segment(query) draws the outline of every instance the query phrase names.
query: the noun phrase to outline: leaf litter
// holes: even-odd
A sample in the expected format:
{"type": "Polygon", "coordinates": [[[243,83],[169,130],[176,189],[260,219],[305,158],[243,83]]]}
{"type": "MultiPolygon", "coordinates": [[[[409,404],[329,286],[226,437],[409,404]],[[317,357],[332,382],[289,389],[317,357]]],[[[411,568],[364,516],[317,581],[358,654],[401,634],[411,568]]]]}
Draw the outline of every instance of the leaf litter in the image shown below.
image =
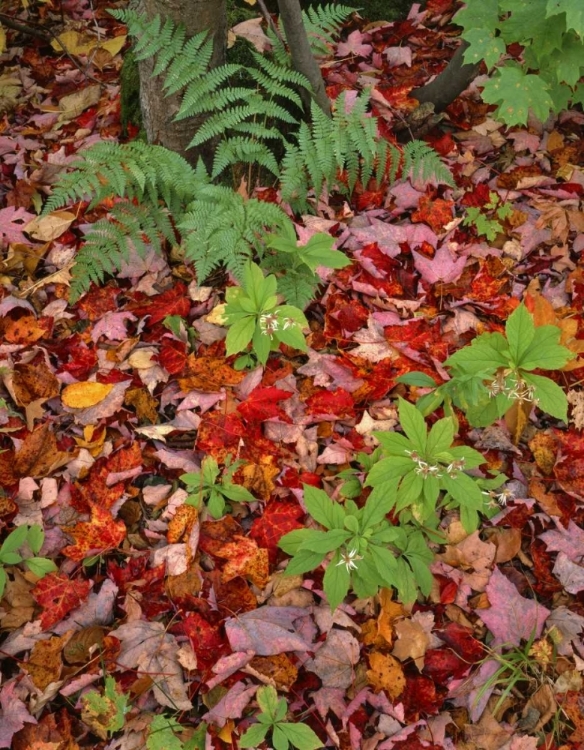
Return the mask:
{"type": "MultiPolygon", "coordinates": [[[[118,79],[124,30],[105,13],[106,4],[67,3],[71,19],[100,26],[100,50],[75,30],[76,55],[93,49],[87,70],[102,83],[102,95],[69,60],[34,39],[1,55],[13,82],[2,134],[0,353],[0,520],[3,536],[17,524],[40,523],[46,532],[42,553],[60,566],[42,580],[11,566],[1,607],[0,747],[153,748],[150,730],[166,716],[180,720],[164,729],[168,747],[232,748],[250,723],[253,699],[260,685],[274,685],[288,698],[291,721],[305,721],[328,747],[409,750],[517,750],[577,748],[583,741],[584,451],[580,360],[561,373],[572,408],[570,424],[533,417],[518,444],[506,424],[472,430],[461,422],[460,441],[484,450],[490,465],[505,473],[516,491],[479,533],[467,536],[456,518],[441,519],[448,543],[436,545],[432,591],[407,610],[386,590],[370,601],[350,597],[332,617],[327,611],[320,571],[283,579],[279,538],[305,525],[302,484],[323,487],[337,498],[340,472],[377,445],[372,432],[396,427],[396,378],[415,369],[442,383],[445,359],[482,331],[500,331],[521,297],[540,324],[560,325],[564,343],[577,354],[584,351],[582,251],[584,247],[582,113],[570,111],[546,123],[503,129],[470,91],[448,107],[447,124],[426,135],[457,177],[458,190],[400,180],[383,195],[374,184],[359,186],[350,206],[323,205],[326,218],[301,217],[297,232],[303,241],[316,231],[329,231],[354,263],[325,277],[314,307],[306,357],[280,352],[250,374],[238,373],[225,355],[221,289],[199,287],[191,268],[173,268],[159,256],[130,257],[115,279],[70,306],[67,302],[70,262],[94,216],[83,204],[38,221],[37,208],[59,172],[84,145],[121,138],[118,79]],[[229,455],[242,462],[233,478],[257,498],[217,520],[184,511],[186,494],[178,485],[181,473],[198,471],[205,455],[223,465],[229,455]],[[468,207],[485,207],[493,193],[512,210],[493,240],[461,222],[468,207]],[[501,686],[491,683],[502,658],[528,645],[532,667],[500,703],[501,686]],[[123,724],[111,738],[93,712],[91,691],[106,684],[101,706],[129,706],[123,724]],[[162,325],[169,315],[185,321],[178,327],[162,325]]],[[[368,27],[353,21],[324,71],[331,98],[367,77],[374,114],[390,128],[409,113],[408,91],[442,69],[453,2],[429,0],[426,11],[412,12],[408,20],[368,27]]],[[[254,24],[255,44],[263,40],[260,24],[254,24]]]]}

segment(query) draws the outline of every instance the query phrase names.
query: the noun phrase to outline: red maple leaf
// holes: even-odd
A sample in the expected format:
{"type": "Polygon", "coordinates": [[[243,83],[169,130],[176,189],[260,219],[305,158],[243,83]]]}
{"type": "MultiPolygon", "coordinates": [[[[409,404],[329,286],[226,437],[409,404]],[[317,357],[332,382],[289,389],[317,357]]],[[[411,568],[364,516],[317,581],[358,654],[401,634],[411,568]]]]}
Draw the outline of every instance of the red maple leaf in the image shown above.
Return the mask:
{"type": "Polygon", "coordinates": [[[109,511],[91,502],[91,520],[87,522],[78,522],[75,527],[63,528],[67,533],[74,537],[75,544],[63,548],[62,553],[73,560],[80,561],[93,554],[118,547],[126,535],[126,527],[123,521],[115,520],[109,511]]]}
{"type": "Polygon", "coordinates": [[[291,531],[304,527],[299,520],[305,514],[298,503],[289,501],[282,502],[272,501],[267,504],[262,515],[254,520],[250,533],[250,537],[255,540],[260,547],[267,548],[271,562],[276,563],[277,545],[282,536],[291,531]]]}
{"type": "Polygon", "coordinates": [[[82,579],[72,580],[67,576],[56,573],[50,573],[38,581],[31,593],[36,602],[44,608],[40,618],[42,630],[46,630],[60,621],[72,610],[79,606],[87,596],[91,588],[91,582],[82,579]]]}
{"type": "Polygon", "coordinates": [[[273,386],[269,387],[264,387],[258,386],[252,390],[245,402],[242,403],[236,408],[245,420],[250,421],[256,420],[262,422],[276,417],[286,422],[290,423],[291,421],[282,408],[278,406],[278,402],[289,399],[292,395],[291,391],[286,391],[273,386]]]}
{"type": "Polygon", "coordinates": [[[181,372],[185,369],[188,360],[186,343],[173,339],[165,338],[163,339],[158,359],[159,363],[166,369],[169,374],[173,375],[181,372]]]}
{"type": "Polygon", "coordinates": [[[326,415],[335,416],[338,418],[350,417],[354,415],[354,401],[350,393],[341,388],[329,391],[325,390],[319,391],[307,399],[306,404],[309,413],[313,415],[326,415]]]}
{"type": "Polygon", "coordinates": [[[180,317],[186,317],[190,311],[191,303],[187,293],[187,288],[182,282],[178,282],[172,287],[160,294],[153,297],[143,299],[127,306],[126,308],[138,316],[150,316],[146,327],[151,327],[160,322],[166,317],[170,315],[177,315],[180,317]]]}

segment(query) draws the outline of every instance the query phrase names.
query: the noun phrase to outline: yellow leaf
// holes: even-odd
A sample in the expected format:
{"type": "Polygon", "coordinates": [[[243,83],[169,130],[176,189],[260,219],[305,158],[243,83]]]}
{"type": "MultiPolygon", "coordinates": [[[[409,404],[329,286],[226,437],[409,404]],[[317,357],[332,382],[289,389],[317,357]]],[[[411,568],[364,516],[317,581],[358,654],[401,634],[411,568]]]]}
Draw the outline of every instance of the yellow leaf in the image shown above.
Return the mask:
{"type": "Polygon", "coordinates": [[[85,110],[99,102],[101,94],[101,90],[99,85],[92,85],[61,98],[59,102],[59,109],[61,113],[58,120],[62,122],[73,119],[77,117],[85,110]]]}
{"type": "Polygon", "coordinates": [[[74,213],[67,211],[55,211],[46,216],[35,218],[24,227],[24,230],[35,239],[45,242],[49,242],[57,238],[65,232],[76,218],[74,213]]]}
{"type": "Polygon", "coordinates": [[[256,4],[256,0],[244,0],[248,5],[253,6],[256,4]]]}
{"type": "Polygon", "coordinates": [[[113,38],[101,43],[100,47],[106,50],[113,56],[119,53],[125,44],[127,38],[126,35],[124,35],[117,37],[113,38]]]}
{"type": "Polygon", "coordinates": [[[222,303],[215,306],[211,311],[205,318],[206,321],[215,325],[224,326],[226,322],[225,313],[226,304],[222,303]]]}
{"type": "Polygon", "coordinates": [[[88,43],[84,37],[76,31],[72,30],[67,30],[51,41],[51,45],[54,50],[59,53],[66,51],[74,55],[87,54],[98,44],[96,42],[88,43]]]}
{"type": "Polygon", "coordinates": [[[109,384],[102,384],[94,382],[81,382],[66,386],[62,393],[62,401],[65,406],[72,408],[86,408],[93,407],[101,401],[111,392],[113,385],[109,384]]]}
{"type": "Polygon", "coordinates": [[[0,23],[0,54],[3,53],[6,49],[6,34],[4,29],[0,23]]]}

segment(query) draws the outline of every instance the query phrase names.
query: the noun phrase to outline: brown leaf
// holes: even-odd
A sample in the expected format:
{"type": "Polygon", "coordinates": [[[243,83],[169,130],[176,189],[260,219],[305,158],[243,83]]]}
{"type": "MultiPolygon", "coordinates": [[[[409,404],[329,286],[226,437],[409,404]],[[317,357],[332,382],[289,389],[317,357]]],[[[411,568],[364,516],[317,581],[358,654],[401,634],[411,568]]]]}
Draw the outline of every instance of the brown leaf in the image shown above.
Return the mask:
{"type": "Polygon", "coordinates": [[[297,679],[298,673],[298,669],[286,654],[277,654],[269,656],[255,656],[247,666],[245,670],[255,676],[259,677],[263,682],[268,681],[272,683],[276,688],[288,691],[297,679]]]}
{"type": "Polygon", "coordinates": [[[61,654],[64,644],[67,640],[68,636],[54,637],[35,643],[27,662],[22,665],[26,672],[30,675],[33,682],[39,690],[44,691],[50,684],[59,680],[63,665],[61,654]]]}
{"type": "Polygon", "coordinates": [[[139,422],[147,421],[152,424],[156,424],[158,420],[158,414],[159,402],[149,392],[146,388],[132,388],[127,391],[124,397],[124,404],[128,406],[133,406],[136,411],[139,422]]]}
{"type": "Polygon", "coordinates": [[[496,549],[495,563],[503,563],[512,560],[518,553],[521,548],[521,538],[522,540],[521,530],[517,528],[509,528],[493,527],[485,530],[485,535],[488,541],[495,545],[496,549]]]}
{"type": "Polygon", "coordinates": [[[69,461],[74,456],[58,450],[57,441],[48,422],[46,422],[33,431],[28,433],[14,458],[14,472],[21,477],[30,477],[37,478],[49,475],[53,470],[69,461]]]}
{"type": "Polygon", "coordinates": [[[382,690],[386,691],[392,701],[395,701],[404,690],[406,683],[406,679],[401,664],[397,659],[390,655],[374,651],[369,656],[370,669],[366,672],[368,682],[376,694],[382,690]]]}
{"type": "Polygon", "coordinates": [[[17,363],[14,368],[12,381],[15,395],[18,404],[22,406],[26,406],[39,399],[46,400],[59,395],[60,383],[43,361],[39,365],[17,363]]]}
{"type": "Polygon", "coordinates": [[[83,629],[74,633],[63,649],[63,656],[65,661],[69,664],[86,664],[92,657],[100,651],[103,641],[105,632],[102,627],[95,625],[83,629]]]}
{"type": "Polygon", "coordinates": [[[224,358],[212,357],[198,357],[190,354],[186,369],[186,376],[178,379],[179,386],[184,393],[193,390],[201,390],[207,392],[219,391],[221,387],[238,385],[242,380],[245,374],[235,370],[227,364],[224,358]]]}
{"type": "Polygon", "coordinates": [[[555,439],[551,434],[543,432],[537,432],[534,437],[530,440],[528,444],[538,467],[544,474],[549,475],[552,473],[555,464],[558,447],[555,439]]]}

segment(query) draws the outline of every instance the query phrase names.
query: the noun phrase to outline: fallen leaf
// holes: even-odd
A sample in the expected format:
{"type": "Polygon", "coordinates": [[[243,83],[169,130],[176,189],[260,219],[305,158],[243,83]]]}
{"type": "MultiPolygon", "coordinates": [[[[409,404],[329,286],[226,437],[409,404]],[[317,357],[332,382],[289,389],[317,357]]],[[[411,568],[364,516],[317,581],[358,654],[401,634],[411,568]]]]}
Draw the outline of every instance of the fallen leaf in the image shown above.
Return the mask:
{"type": "Polygon", "coordinates": [[[80,561],[87,557],[107,550],[116,549],[126,536],[126,527],[123,521],[118,521],[113,518],[110,512],[91,502],[91,520],[87,522],[79,522],[73,527],[64,527],[63,530],[75,538],[75,544],[62,548],[62,554],[73,560],[80,561]]]}
{"type": "Polygon", "coordinates": [[[406,684],[406,679],[401,665],[399,661],[391,655],[374,651],[368,655],[370,667],[367,671],[367,678],[368,682],[376,693],[382,690],[386,691],[393,702],[400,696],[404,689],[406,684]]]}
{"type": "Polygon", "coordinates": [[[38,581],[31,593],[34,599],[43,609],[40,620],[42,629],[47,630],[65,618],[68,613],[79,606],[88,595],[91,588],[91,582],[81,579],[73,579],[59,573],[50,573],[38,581]]]}
{"type": "Polygon", "coordinates": [[[347,631],[335,628],[330,630],[324,643],[317,651],[315,657],[306,663],[306,667],[320,678],[324,687],[335,688],[347,688],[352,684],[355,678],[354,673],[354,667],[359,661],[360,648],[357,639],[347,631]]]}
{"type": "Polygon", "coordinates": [[[94,406],[103,400],[113,389],[113,385],[94,382],[81,382],[66,386],[63,390],[61,397],[63,404],[71,408],[82,409],[94,406]]]}

